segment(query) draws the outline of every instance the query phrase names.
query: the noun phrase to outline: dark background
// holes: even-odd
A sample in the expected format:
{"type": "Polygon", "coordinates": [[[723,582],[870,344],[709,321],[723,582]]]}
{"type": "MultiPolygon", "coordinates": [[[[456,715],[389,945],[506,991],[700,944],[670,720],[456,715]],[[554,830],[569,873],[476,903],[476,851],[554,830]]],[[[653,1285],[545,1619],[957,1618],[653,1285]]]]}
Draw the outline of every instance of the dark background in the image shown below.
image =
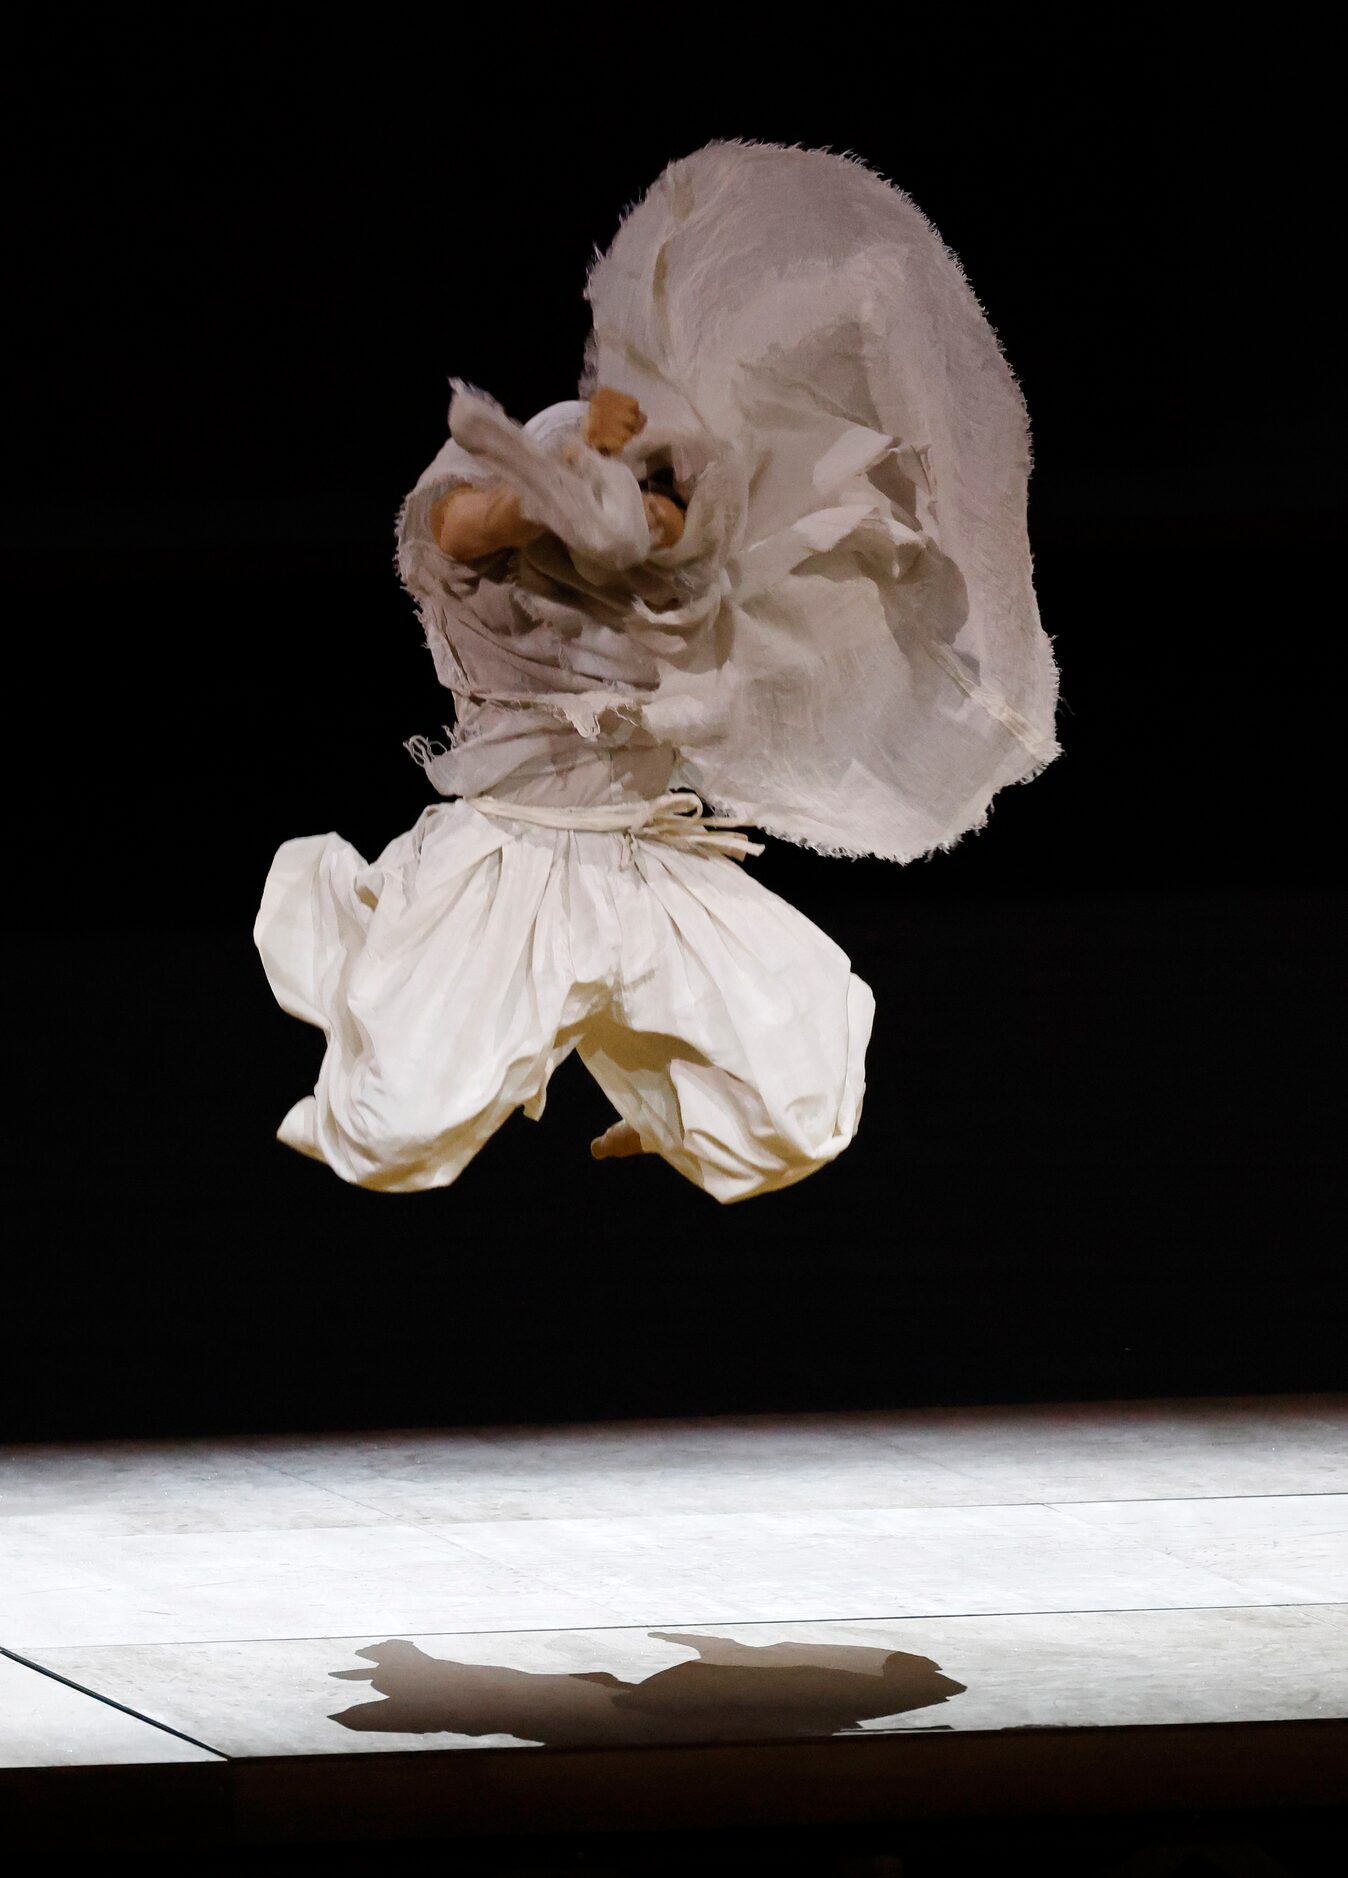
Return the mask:
{"type": "Polygon", "coordinates": [[[612,28],[407,14],[353,34],[330,13],[247,8],[147,25],[18,9],[7,109],[11,336],[4,539],[11,675],[10,1078],[18,1109],[5,1289],[4,1426],[16,1435],[536,1419],[1340,1388],[1347,1285],[1337,1234],[1341,600],[1329,550],[1343,485],[1332,259],[1326,52],[1307,12],[1220,30],[1144,9],[852,19],[764,14],[758,43],[719,36],[714,13],[614,14],[612,28]],[[322,1038],[276,1009],[249,936],[270,856],[291,835],[337,829],[370,857],[417,818],[429,790],[401,743],[449,715],[392,561],[396,506],[443,439],[450,373],[490,388],[519,417],[574,391],[585,330],[584,268],[667,161],[721,135],[853,150],[913,195],[961,258],[1026,391],[1036,441],[1030,520],[1042,614],[1062,667],[1061,759],[956,850],[912,866],[827,860],[775,842],[754,870],[837,938],[880,999],[862,1132],[837,1164],[790,1191],[724,1210],[658,1162],[592,1163],[587,1141],[610,1117],[576,1058],[559,1070],[541,1123],[514,1117],[452,1189],[419,1197],[363,1193],[277,1144],[273,1129],[317,1074],[322,1038]]]}

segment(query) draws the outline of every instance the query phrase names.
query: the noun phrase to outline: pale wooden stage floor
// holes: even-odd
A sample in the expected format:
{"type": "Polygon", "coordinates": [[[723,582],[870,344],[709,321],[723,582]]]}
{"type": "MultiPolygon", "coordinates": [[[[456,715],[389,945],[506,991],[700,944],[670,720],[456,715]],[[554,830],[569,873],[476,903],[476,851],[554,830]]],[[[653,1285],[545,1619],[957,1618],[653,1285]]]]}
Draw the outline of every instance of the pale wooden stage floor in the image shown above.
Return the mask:
{"type": "Polygon", "coordinates": [[[1306,1396],[953,1409],[9,1448],[0,1467],[0,1766],[46,1768],[465,1750],[811,1741],[881,1735],[1295,1722],[1348,1716],[1348,1396],[1306,1396]]]}

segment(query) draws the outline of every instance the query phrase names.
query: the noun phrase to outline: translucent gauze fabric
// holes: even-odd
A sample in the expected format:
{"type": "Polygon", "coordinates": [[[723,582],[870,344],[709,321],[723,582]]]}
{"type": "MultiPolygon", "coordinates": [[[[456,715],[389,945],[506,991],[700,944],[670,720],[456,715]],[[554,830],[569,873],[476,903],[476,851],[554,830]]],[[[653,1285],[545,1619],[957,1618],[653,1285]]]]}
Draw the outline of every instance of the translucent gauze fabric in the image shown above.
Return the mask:
{"type": "MultiPolygon", "coordinates": [[[[727,141],[673,163],[629,214],[587,283],[593,323],[581,393],[601,384],[635,395],[650,418],[646,432],[602,475],[635,477],[662,446],[691,485],[686,538],[673,550],[648,554],[626,596],[616,575],[638,552],[623,535],[615,483],[589,489],[594,525],[584,522],[585,492],[554,458],[548,521],[571,554],[548,568],[553,617],[603,601],[609,623],[652,661],[643,683],[541,683],[532,703],[603,746],[621,736],[677,751],[673,785],[695,788],[715,811],[823,851],[911,860],[980,827],[999,788],[1035,775],[1056,755],[1057,669],[1037,612],[1025,515],[1031,449],[1024,398],[956,258],[911,200],[858,162],[829,153],[727,141]]],[[[430,501],[454,481],[541,477],[545,444],[510,425],[489,400],[461,388],[451,412],[454,435],[399,511],[399,570],[427,616],[428,638],[453,642],[459,598],[425,527],[430,501]]],[[[418,747],[434,785],[454,794],[465,758],[418,747]]]]}

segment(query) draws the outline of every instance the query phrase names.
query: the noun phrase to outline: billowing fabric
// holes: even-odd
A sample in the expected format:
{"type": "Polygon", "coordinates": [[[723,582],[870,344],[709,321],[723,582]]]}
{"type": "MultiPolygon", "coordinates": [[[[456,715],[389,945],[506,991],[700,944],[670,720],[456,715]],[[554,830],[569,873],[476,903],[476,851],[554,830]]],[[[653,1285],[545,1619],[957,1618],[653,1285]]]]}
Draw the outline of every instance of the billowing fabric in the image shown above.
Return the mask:
{"type": "Polygon", "coordinates": [[[630,214],[588,281],[594,323],[582,390],[602,384],[636,396],[650,421],[619,461],[562,459],[567,420],[554,416],[547,438],[514,427],[487,397],[459,385],[450,413],[454,437],[413,489],[398,518],[398,572],[417,599],[437,666],[459,705],[450,747],[410,746],[442,793],[500,784],[521,736],[573,730],[598,752],[637,746],[671,752],[670,785],[695,789],[720,813],[825,851],[912,860],[980,826],[998,789],[1034,775],[1055,756],[1056,669],[1034,598],[1026,523],[1029,429],[1021,392],[958,262],[909,198],[855,161],[827,153],[729,141],[672,164],[630,214]],[[447,486],[508,475],[550,535],[467,582],[428,537],[428,507],[447,486]],[[643,558],[635,479],[663,453],[692,489],[683,541],[643,558]],[[484,626],[511,654],[488,658],[480,642],[484,626]],[[485,737],[513,749],[472,749],[485,737]]]}
{"type": "Polygon", "coordinates": [[[324,1029],[328,1042],[317,1087],[284,1117],[279,1138],[359,1186],[404,1193],[449,1185],[515,1109],[540,1117],[551,1072],[574,1049],[645,1147],[724,1204],[790,1185],[834,1159],[853,1138],[860,1116],[874,999],[841,950],[812,923],[745,873],[741,861],[611,832],[572,831],[490,818],[465,801],[432,805],[371,864],[334,832],[284,843],[269,873],[254,934],[274,995],[288,1013],[324,1029]]]}

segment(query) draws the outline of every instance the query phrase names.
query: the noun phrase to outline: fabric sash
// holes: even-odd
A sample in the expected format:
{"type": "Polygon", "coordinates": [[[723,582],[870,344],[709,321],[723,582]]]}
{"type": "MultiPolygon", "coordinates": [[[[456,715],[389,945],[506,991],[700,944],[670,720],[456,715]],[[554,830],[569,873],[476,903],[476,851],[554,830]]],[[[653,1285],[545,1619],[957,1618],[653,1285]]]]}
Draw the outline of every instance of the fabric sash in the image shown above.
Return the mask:
{"type": "Polygon", "coordinates": [[[484,795],[463,798],[469,805],[487,815],[561,829],[626,833],[630,855],[633,838],[640,837],[700,853],[721,853],[737,860],[764,853],[764,844],[750,840],[733,818],[709,816],[699,796],[691,790],[672,791],[655,798],[619,802],[560,806],[527,803],[484,795]]]}

